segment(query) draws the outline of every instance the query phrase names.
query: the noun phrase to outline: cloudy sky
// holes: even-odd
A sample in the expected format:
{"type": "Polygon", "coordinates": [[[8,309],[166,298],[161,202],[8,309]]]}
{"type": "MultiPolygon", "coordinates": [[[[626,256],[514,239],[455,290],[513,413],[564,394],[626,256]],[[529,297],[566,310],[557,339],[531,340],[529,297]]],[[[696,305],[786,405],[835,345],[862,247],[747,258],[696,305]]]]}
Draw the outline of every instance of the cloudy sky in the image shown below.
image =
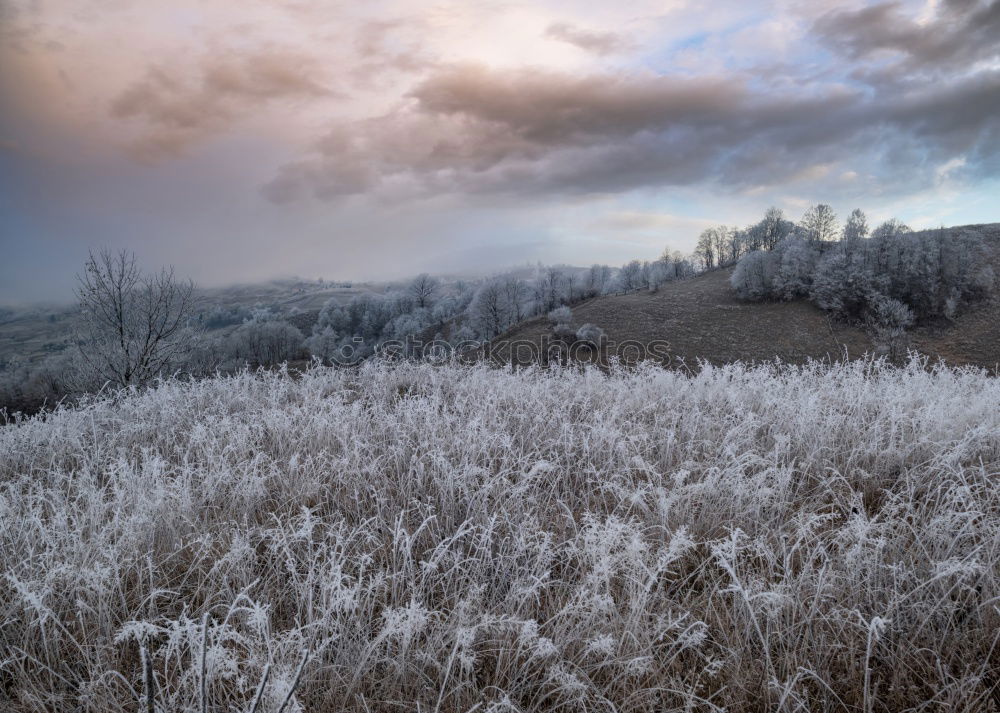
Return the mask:
{"type": "Polygon", "coordinates": [[[170,263],[205,286],[278,277],[395,278],[428,271],[489,270],[536,260],[582,264],[655,257],[667,246],[687,251],[706,224],[747,224],[773,203],[797,219],[810,202],[829,202],[842,217],[859,205],[874,219],[898,216],[917,228],[1000,219],[1000,0],[830,1],[566,0],[170,0],[0,0],[0,302],[65,298],[89,247],[130,247],[147,266],[170,263]]]}

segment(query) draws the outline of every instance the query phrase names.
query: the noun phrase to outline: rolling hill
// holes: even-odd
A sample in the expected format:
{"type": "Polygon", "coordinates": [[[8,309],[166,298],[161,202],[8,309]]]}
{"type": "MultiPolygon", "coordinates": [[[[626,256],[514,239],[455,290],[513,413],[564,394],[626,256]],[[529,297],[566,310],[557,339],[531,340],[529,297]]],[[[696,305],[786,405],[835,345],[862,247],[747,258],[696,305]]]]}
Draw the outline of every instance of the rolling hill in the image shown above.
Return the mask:
{"type": "MultiPolygon", "coordinates": [[[[597,297],[573,306],[573,327],[591,323],[604,330],[612,346],[628,341],[647,343],[658,339],[668,343],[671,363],[693,365],[701,358],[717,365],[736,361],[759,362],[777,359],[789,363],[802,363],[810,359],[853,359],[878,349],[864,328],[840,322],[805,300],[751,303],[738,300],[729,283],[732,267],[704,273],[689,279],[667,283],[654,293],[642,292],[597,297]]],[[[953,365],[973,365],[994,369],[1000,360],[1000,296],[968,308],[955,319],[916,326],[909,335],[909,347],[934,359],[942,359],[953,365]]],[[[510,360],[509,344],[523,339],[536,345],[553,332],[548,318],[540,315],[517,325],[493,341],[493,353],[498,360],[510,360]]],[[[953,227],[980,232],[997,248],[994,252],[994,271],[1000,276],[1000,224],[953,227]]]]}
{"type": "MultiPolygon", "coordinates": [[[[802,363],[810,359],[837,359],[845,353],[850,357],[859,356],[873,348],[872,341],[862,329],[837,323],[819,309],[803,300],[779,303],[750,303],[739,301],[729,286],[730,269],[721,269],[664,285],[656,293],[642,292],[596,297],[573,307],[573,326],[592,323],[604,330],[611,344],[619,345],[627,341],[648,342],[661,339],[667,342],[672,363],[695,364],[699,358],[718,364],[739,361],[757,362],[778,359],[791,363],[802,363]]],[[[505,343],[526,340],[537,343],[552,332],[549,320],[545,317],[536,317],[520,324],[495,340],[497,354],[507,354],[505,343]]]]}

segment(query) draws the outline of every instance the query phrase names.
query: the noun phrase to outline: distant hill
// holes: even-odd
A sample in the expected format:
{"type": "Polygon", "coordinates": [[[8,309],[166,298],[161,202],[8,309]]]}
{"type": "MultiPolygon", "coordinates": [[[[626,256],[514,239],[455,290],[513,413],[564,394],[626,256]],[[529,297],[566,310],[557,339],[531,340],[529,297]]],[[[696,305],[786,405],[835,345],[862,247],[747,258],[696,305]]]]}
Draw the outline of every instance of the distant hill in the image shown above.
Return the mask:
{"type": "MultiPolygon", "coordinates": [[[[311,281],[276,280],[268,282],[197,290],[198,301],[194,316],[210,313],[213,309],[266,308],[299,328],[305,335],[309,334],[323,306],[333,299],[345,303],[356,295],[383,292],[386,286],[378,283],[354,283],[350,286],[338,285],[321,285],[311,281]]],[[[68,348],[76,320],[76,306],[66,304],[61,306],[0,309],[0,365],[6,360],[18,358],[33,361],[68,348]]]]}
{"type": "MultiPolygon", "coordinates": [[[[739,301],[728,283],[732,268],[711,271],[689,279],[667,283],[655,293],[644,292],[596,297],[573,307],[573,327],[591,323],[603,329],[611,342],[664,340],[669,343],[672,363],[695,364],[699,358],[718,365],[739,360],[754,362],[777,360],[798,364],[810,359],[857,358],[876,349],[871,337],[862,327],[843,324],[805,300],[754,303],[739,301]]],[[[992,368],[1000,361],[1000,297],[969,308],[954,320],[915,327],[910,336],[911,347],[934,358],[939,357],[954,365],[976,365],[992,368]]],[[[503,360],[510,359],[505,344],[519,339],[537,344],[553,331],[547,317],[535,317],[520,324],[494,340],[494,353],[503,360]]],[[[954,228],[981,232],[997,246],[995,271],[1000,282],[1000,224],[954,228]]]]}

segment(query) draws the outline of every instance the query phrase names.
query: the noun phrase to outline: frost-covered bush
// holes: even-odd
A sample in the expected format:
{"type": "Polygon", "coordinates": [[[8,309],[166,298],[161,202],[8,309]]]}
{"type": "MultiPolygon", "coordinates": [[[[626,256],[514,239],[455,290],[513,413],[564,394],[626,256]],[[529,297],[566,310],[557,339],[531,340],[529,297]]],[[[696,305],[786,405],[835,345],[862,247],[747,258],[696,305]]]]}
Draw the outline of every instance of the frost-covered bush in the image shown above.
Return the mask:
{"type": "Polygon", "coordinates": [[[337,352],[341,342],[341,338],[331,327],[327,325],[320,330],[316,330],[305,342],[306,347],[312,356],[317,358],[325,362],[329,362],[334,357],[337,352]]]}
{"type": "Polygon", "coordinates": [[[880,296],[874,301],[873,310],[873,317],[879,326],[896,331],[901,331],[912,325],[914,321],[913,312],[904,304],[898,300],[891,298],[880,296]]]}
{"type": "Polygon", "coordinates": [[[548,318],[551,323],[555,325],[562,324],[570,324],[572,321],[572,310],[567,306],[564,305],[552,310],[548,314],[548,318]]]}
{"type": "Polygon", "coordinates": [[[410,312],[403,313],[393,318],[384,328],[383,335],[391,339],[400,340],[404,339],[409,335],[417,334],[433,323],[429,310],[418,308],[410,312]]]}
{"type": "Polygon", "coordinates": [[[552,326],[553,334],[556,338],[571,344],[576,340],[576,330],[572,325],[572,310],[567,306],[564,305],[552,310],[548,314],[548,318],[552,326]]]}
{"type": "Polygon", "coordinates": [[[914,313],[904,304],[898,300],[882,295],[876,295],[872,301],[871,308],[868,318],[870,329],[876,339],[876,352],[883,354],[895,362],[901,361],[906,354],[908,343],[906,336],[906,329],[914,323],[914,313]]]}
{"type": "Polygon", "coordinates": [[[16,412],[33,413],[45,408],[51,408],[66,399],[71,399],[87,392],[100,390],[106,381],[77,356],[74,350],[68,349],[62,352],[49,355],[37,360],[15,360],[0,372],[0,408],[11,414],[16,412]]]}
{"type": "Polygon", "coordinates": [[[184,346],[177,360],[171,366],[170,373],[180,372],[190,375],[202,375],[213,374],[218,371],[237,366],[233,358],[230,339],[225,335],[217,332],[197,329],[187,329],[179,338],[184,346]]]}
{"type": "Polygon", "coordinates": [[[780,271],[780,258],[777,253],[760,251],[755,251],[746,255],[736,266],[730,278],[730,284],[740,298],[750,300],[760,300],[775,297],[776,290],[775,283],[780,271]]]}
{"type": "Polygon", "coordinates": [[[859,317],[872,310],[874,304],[884,290],[884,280],[879,279],[873,270],[868,269],[866,252],[855,237],[827,251],[817,263],[810,288],[810,298],[821,308],[848,317],[859,317]]]}
{"type": "Polygon", "coordinates": [[[467,308],[469,301],[471,301],[472,293],[468,293],[451,296],[438,300],[434,305],[431,311],[432,322],[438,324],[443,324],[461,313],[467,308]]]}
{"type": "Polygon", "coordinates": [[[781,242],[771,251],[758,250],[748,253],[737,263],[729,282],[739,297],[749,300],[776,299],[790,299],[809,295],[820,253],[815,244],[804,238],[795,236],[781,242]]]}
{"type": "Polygon", "coordinates": [[[693,376],[646,366],[628,370],[497,369],[373,362],[358,369],[315,369],[296,377],[263,371],[186,383],[169,380],[144,393],[120,393],[0,429],[0,709],[30,711],[144,711],[151,688],[156,711],[249,711],[276,713],[297,680],[287,711],[816,711],[991,710],[1000,658],[1000,547],[1000,382],[977,371],[912,366],[899,370],[864,362],[826,366],[705,368],[693,376]]]}
{"type": "Polygon", "coordinates": [[[815,243],[806,238],[794,236],[787,239],[780,244],[777,253],[780,257],[780,266],[775,284],[781,298],[786,299],[808,296],[812,285],[816,266],[821,253],[815,243]]]}
{"type": "Polygon", "coordinates": [[[583,341],[593,345],[598,345],[605,334],[604,330],[594,324],[586,323],[579,328],[575,334],[577,340],[583,341]]]}

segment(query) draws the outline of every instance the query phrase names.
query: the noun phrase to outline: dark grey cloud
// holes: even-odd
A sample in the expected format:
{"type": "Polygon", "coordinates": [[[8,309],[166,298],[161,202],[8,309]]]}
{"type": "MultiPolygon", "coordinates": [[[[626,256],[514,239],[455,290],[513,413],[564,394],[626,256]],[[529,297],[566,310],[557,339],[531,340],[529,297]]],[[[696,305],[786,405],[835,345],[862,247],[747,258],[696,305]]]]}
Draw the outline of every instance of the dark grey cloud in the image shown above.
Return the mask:
{"type": "Polygon", "coordinates": [[[565,22],[557,22],[550,25],[546,30],[546,36],[575,46],[583,50],[599,55],[606,55],[611,54],[629,49],[633,45],[628,39],[620,34],[612,32],[590,30],[565,22]]]}
{"type": "Polygon", "coordinates": [[[377,191],[403,196],[444,192],[525,194],[622,191],[645,186],[688,185],[710,182],[735,187],[779,184],[815,167],[844,160],[877,164],[882,160],[900,188],[932,180],[936,165],[960,155],[986,166],[1000,150],[988,140],[1000,122],[1000,72],[986,72],[945,86],[908,84],[873,97],[868,92],[835,86],[808,94],[753,90],[748,79],[597,75],[582,77],[539,72],[503,71],[469,66],[444,68],[414,88],[407,103],[386,116],[335,129],[316,144],[311,155],[285,166],[265,191],[276,202],[311,194],[323,198],[377,191]]]}
{"type": "Polygon", "coordinates": [[[706,77],[695,80],[671,77],[599,75],[581,77],[536,71],[502,72],[481,67],[465,66],[444,69],[418,85],[412,93],[422,113],[465,118],[487,124],[506,126],[512,132],[529,140],[540,142],[563,142],[586,136],[620,136],[671,125],[700,123],[721,114],[738,112],[745,99],[745,92],[740,82],[731,79],[706,77]]]}
{"type": "Polygon", "coordinates": [[[887,67],[881,67],[870,76],[877,79],[918,71],[933,72],[950,71],[956,67],[1000,56],[1000,0],[944,0],[934,17],[922,22],[908,16],[902,3],[896,1],[884,2],[857,10],[836,10],[821,17],[814,25],[815,34],[828,45],[854,60],[874,59],[880,52],[895,55],[897,59],[887,67]]]}
{"type": "Polygon", "coordinates": [[[256,111],[270,102],[328,95],[333,91],[324,82],[324,70],[313,57],[288,50],[264,49],[250,54],[219,53],[203,56],[194,74],[178,66],[161,64],[150,66],[144,76],[119,94],[110,105],[113,117],[138,122],[140,135],[133,147],[140,157],[149,158],[176,155],[192,143],[230,126],[249,110],[256,111]]]}
{"type": "Polygon", "coordinates": [[[317,142],[313,156],[285,167],[265,191],[273,200],[286,201],[308,191],[322,198],[361,193],[381,188],[404,193],[508,191],[510,187],[559,183],[562,165],[591,160],[602,161],[598,154],[614,147],[608,144],[645,132],[658,135],[667,125],[687,126],[739,107],[742,94],[737,85],[722,80],[697,83],[680,80],[642,80],[608,76],[573,78],[548,73],[528,72],[507,73],[475,67],[453,67],[444,69],[415,88],[406,104],[387,116],[338,127],[317,142]]]}

